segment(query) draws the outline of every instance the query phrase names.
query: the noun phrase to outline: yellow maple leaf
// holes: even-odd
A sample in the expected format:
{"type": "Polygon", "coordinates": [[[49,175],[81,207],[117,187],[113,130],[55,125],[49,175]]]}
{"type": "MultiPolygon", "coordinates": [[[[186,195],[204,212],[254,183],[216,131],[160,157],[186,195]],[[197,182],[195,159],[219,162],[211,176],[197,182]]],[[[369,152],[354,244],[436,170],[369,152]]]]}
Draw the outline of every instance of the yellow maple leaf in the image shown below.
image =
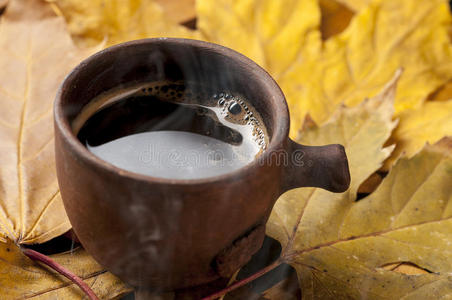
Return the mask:
{"type": "Polygon", "coordinates": [[[85,1],[63,0],[47,0],[54,5],[56,12],[62,14],[66,19],[69,29],[76,41],[83,45],[95,45],[105,40],[107,46],[130,40],[144,38],[158,37],[163,35],[167,37],[199,38],[198,33],[190,30],[168,19],[164,11],[155,1],[139,0],[112,0],[108,1],[100,0],[85,1]]]}
{"type": "MultiPolygon", "coordinates": [[[[81,51],[75,47],[68,33],[63,18],[55,16],[49,5],[39,0],[15,0],[10,2],[1,20],[0,32],[0,133],[2,154],[0,158],[0,288],[1,299],[26,299],[30,298],[49,299],[62,298],[66,299],[83,298],[80,289],[74,287],[72,283],[34,263],[21,252],[19,244],[43,243],[69,230],[71,226],[67,218],[60,195],[56,178],[54,155],[53,116],[53,100],[57,90],[64,77],[74,66],[95,49],[81,51]]],[[[86,280],[101,297],[114,297],[130,290],[119,279],[104,270],[82,248],[70,253],[64,253],[52,256],[56,261],[72,270],[86,280]]]]}
{"type": "MultiPolygon", "coordinates": [[[[26,257],[16,245],[11,242],[6,243],[0,243],[0,277],[1,299],[38,299],[43,300],[66,299],[84,299],[85,295],[75,284],[56,272],[40,266],[26,257]]],[[[125,294],[131,290],[131,289],[123,284],[117,277],[106,271],[98,264],[97,264],[87,252],[81,248],[77,248],[72,251],[49,256],[60,265],[69,269],[80,277],[87,283],[100,299],[112,299],[125,294]]]]}
{"type": "Polygon", "coordinates": [[[452,156],[449,151],[437,146],[430,146],[411,159],[401,159],[394,167],[374,193],[356,202],[356,188],[382,164],[390,149],[382,148],[393,127],[391,108],[393,84],[380,100],[371,99],[350,110],[340,109],[341,113],[323,126],[308,129],[300,140],[305,144],[344,142],[350,163],[350,170],[352,181],[350,190],[342,194],[335,194],[319,189],[298,189],[287,192],[276,203],[267,226],[267,233],[281,242],[283,248],[281,256],[282,261],[290,264],[296,269],[304,299],[436,299],[452,295],[452,289],[450,285],[452,260],[449,248],[452,238],[452,156]],[[386,267],[393,264],[397,266],[407,262],[417,266],[413,275],[401,274],[402,270],[386,267]],[[433,273],[418,271],[425,268],[433,273]]]}
{"type": "Polygon", "coordinates": [[[295,61],[303,62],[306,55],[319,52],[321,45],[320,34],[318,30],[320,19],[320,10],[316,0],[308,0],[304,1],[292,0],[280,1],[266,0],[262,1],[258,0],[235,1],[225,0],[214,1],[204,0],[197,0],[198,27],[208,41],[218,43],[234,49],[251,58],[268,71],[277,79],[291,67],[295,61]]]}
{"type": "Polygon", "coordinates": [[[66,216],[59,193],[54,162],[53,115],[53,101],[58,87],[66,74],[79,62],[91,52],[78,50],[73,44],[67,32],[63,19],[55,16],[47,4],[34,0],[28,1],[19,0],[10,2],[0,24],[0,100],[0,135],[2,143],[0,182],[0,242],[9,239],[19,243],[42,243],[69,230],[71,226],[66,216]]]}
{"type": "Polygon", "coordinates": [[[287,97],[291,109],[292,135],[296,135],[307,111],[317,123],[326,120],[339,104],[355,105],[365,98],[376,94],[397,68],[403,67],[405,71],[400,81],[395,103],[396,114],[407,109],[418,108],[431,92],[449,80],[452,75],[452,49],[447,32],[447,27],[452,21],[446,1],[437,0],[424,2],[406,0],[404,1],[376,1],[355,15],[347,29],[342,33],[326,41],[324,45],[324,51],[317,57],[312,57],[313,62],[295,64],[291,70],[279,81],[287,97]]]}
{"type": "Polygon", "coordinates": [[[452,136],[452,97],[451,100],[438,102],[427,102],[418,109],[405,111],[399,115],[399,125],[396,129],[393,134],[392,140],[396,141],[396,148],[390,160],[386,162],[387,165],[386,170],[401,156],[412,157],[424,147],[425,143],[434,144],[445,136],[452,136]]]}

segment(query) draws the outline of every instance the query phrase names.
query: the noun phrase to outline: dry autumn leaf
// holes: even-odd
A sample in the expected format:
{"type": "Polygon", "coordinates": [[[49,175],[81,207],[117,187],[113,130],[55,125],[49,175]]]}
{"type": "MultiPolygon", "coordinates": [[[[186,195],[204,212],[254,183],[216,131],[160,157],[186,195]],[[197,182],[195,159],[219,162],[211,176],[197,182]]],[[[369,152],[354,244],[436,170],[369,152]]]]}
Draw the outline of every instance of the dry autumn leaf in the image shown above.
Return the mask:
{"type": "Polygon", "coordinates": [[[11,240],[17,243],[41,243],[61,234],[70,229],[58,189],[54,165],[53,124],[53,100],[59,85],[64,77],[76,63],[88,54],[86,51],[79,51],[74,47],[61,18],[57,18],[46,4],[39,1],[19,1],[11,1],[2,19],[0,30],[0,94],[1,100],[0,121],[0,132],[2,152],[0,162],[2,166],[0,176],[0,241],[11,240]]]}
{"type": "MultiPolygon", "coordinates": [[[[82,291],[70,281],[50,268],[44,268],[39,266],[24,255],[14,243],[9,242],[7,243],[0,243],[0,277],[1,299],[38,299],[42,300],[67,299],[83,299],[84,295],[82,291]]],[[[81,278],[95,291],[99,298],[104,299],[112,299],[131,291],[122,282],[110,273],[107,272],[92,259],[83,249],[80,248],[70,252],[53,255],[50,257],[61,265],[70,269],[81,278]]]]}
{"type": "Polygon", "coordinates": [[[280,79],[280,83],[288,99],[291,110],[291,117],[294,123],[292,134],[299,129],[306,111],[318,124],[327,119],[331,113],[341,103],[353,106],[361,102],[365,98],[376,94],[397,68],[403,67],[405,71],[400,81],[395,103],[396,114],[405,110],[419,107],[431,92],[449,80],[452,75],[452,48],[447,32],[451,19],[447,2],[440,0],[418,2],[414,0],[402,1],[374,1],[365,9],[357,13],[346,30],[342,33],[327,40],[319,57],[312,57],[314,67],[304,62],[296,63],[286,75],[280,79]]]}
{"type": "MultiPolygon", "coordinates": [[[[38,299],[74,299],[82,297],[80,290],[63,278],[38,265],[23,255],[18,245],[23,244],[42,243],[67,231],[70,227],[59,193],[54,164],[53,123],[53,101],[58,87],[64,77],[80,60],[88,55],[88,51],[80,51],[73,45],[62,18],[55,16],[49,5],[39,0],[15,0],[10,2],[5,13],[1,16],[0,35],[0,122],[0,135],[2,154],[0,158],[0,287],[2,299],[23,299],[40,297],[38,299]]],[[[83,250],[79,249],[73,253],[54,255],[56,260],[87,280],[103,298],[122,293],[128,290],[117,278],[106,272],[83,250]]]]}
{"type": "Polygon", "coordinates": [[[199,38],[198,33],[190,30],[170,20],[164,10],[155,1],[139,0],[113,0],[109,1],[99,0],[86,1],[68,0],[47,0],[54,5],[55,11],[65,17],[70,31],[77,42],[84,45],[95,45],[105,40],[107,46],[134,39],[164,36],[169,37],[199,38]]]}
{"type": "Polygon", "coordinates": [[[391,159],[386,162],[387,165],[391,165],[401,156],[412,157],[427,143],[434,144],[445,136],[452,136],[452,94],[450,100],[438,102],[427,102],[418,109],[402,112],[399,116],[399,125],[394,132],[392,140],[396,142],[397,144],[391,159]]]}
{"type": "Polygon", "coordinates": [[[381,96],[367,101],[352,109],[340,108],[339,113],[321,127],[308,129],[302,136],[300,142],[313,145],[328,143],[344,143],[349,159],[352,182],[350,190],[342,194],[333,194],[320,189],[297,189],[284,194],[276,203],[269,221],[267,233],[280,241],[283,246],[282,258],[297,270],[304,299],[386,299],[436,299],[452,295],[451,276],[452,256],[449,249],[452,242],[452,155],[441,146],[428,146],[411,159],[403,159],[399,161],[374,193],[356,202],[356,188],[382,164],[390,149],[382,148],[394,125],[392,121],[392,95],[395,87],[392,83],[381,96]],[[434,273],[419,275],[408,275],[399,270],[386,269],[387,264],[408,262],[434,273]]]}
{"type": "Polygon", "coordinates": [[[224,45],[240,52],[252,59],[272,74],[277,80],[292,67],[295,61],[305,62],[305,57],[320,52],[321,42],[318,28],[320,20],[320,10],[316,0],[299,1],[295,0],[280,1],[266,0],[237,1],[221,0],[217,1],[197,0],[198,27],[206,40],[224,45]]]}

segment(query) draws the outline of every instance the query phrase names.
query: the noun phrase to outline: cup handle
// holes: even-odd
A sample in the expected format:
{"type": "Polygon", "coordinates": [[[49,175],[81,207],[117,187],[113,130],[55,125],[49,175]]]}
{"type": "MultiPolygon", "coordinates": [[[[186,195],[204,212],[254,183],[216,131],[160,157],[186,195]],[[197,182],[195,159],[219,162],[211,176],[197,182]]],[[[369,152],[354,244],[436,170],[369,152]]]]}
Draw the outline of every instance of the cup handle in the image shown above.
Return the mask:
{"type": "Polygon", "coordinates": [[[303,187],[316,187],[325,189],[332,192],[343,192],[347,190],[350,184],[350,176],[347,158],[344,147],[338,144],[334,144],[322,146],[307,146],[299,144],[289,139],[288,144],[289,163],[285,167],[285,173],[283,179],[283,192],[294,188],[303,187]]]}

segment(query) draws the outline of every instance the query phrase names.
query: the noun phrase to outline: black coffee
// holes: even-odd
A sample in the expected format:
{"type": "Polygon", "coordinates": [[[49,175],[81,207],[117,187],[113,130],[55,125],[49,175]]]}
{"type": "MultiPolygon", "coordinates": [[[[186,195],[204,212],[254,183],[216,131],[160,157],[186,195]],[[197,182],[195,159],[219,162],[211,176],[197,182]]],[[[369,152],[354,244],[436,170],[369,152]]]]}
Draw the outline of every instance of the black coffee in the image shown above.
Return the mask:
{"type": "Polygon", "coordinates": [[[88,104],[74,122],[73,127],[79,139],[93,154],[118,167],[130,171],[155,177],[179,179],[197,179],[224,174],[240,168],[251,162],[266,149],[268,141],[266,130],[258,113],[243,97],[224,92],[209,94],[186,88],[182,83],[167,83],[157,82],[104,93],[88,104]]]}

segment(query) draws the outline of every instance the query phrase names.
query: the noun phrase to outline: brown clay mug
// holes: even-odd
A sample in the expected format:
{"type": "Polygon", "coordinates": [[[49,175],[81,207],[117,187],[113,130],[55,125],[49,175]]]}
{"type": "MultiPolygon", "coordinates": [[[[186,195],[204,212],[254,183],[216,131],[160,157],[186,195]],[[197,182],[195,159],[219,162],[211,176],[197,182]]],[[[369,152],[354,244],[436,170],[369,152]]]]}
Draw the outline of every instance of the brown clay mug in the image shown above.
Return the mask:
{"type": "Polygon", "coordinates": [[[64,205],[74,230],[86,250],[103,266],[131,285],[163,289],[175,289],[197,285],[228,276],[245,264],[261,246],[265,233],[265,225],[274,204],[278,197],[287,190],[305,186],[319,187],[335,192],[343,192],[348,188],[350,179],[346,155],[341,144],[313,147],[299,145],[288,138],[289,126],[289,114],[283,93],[268,73],[248,58],[230,49],[211,43],[185,39],[159,38],[133,41],[108,48],[86,59],[67,76],[57,94],[54,108],[56,161],[58,180],[64,205]],[[100,159],[87,150],[71,129],[72,123],[85,105],[98,95],[115,87],[132,83],[165,80],[194,80],[208,86],[244,95],[262,116],[269,135],[268,147],[256,160],[239,169],[220,176],[189,180],[156,178],[130,172],[116,167],[100,159]]]}

